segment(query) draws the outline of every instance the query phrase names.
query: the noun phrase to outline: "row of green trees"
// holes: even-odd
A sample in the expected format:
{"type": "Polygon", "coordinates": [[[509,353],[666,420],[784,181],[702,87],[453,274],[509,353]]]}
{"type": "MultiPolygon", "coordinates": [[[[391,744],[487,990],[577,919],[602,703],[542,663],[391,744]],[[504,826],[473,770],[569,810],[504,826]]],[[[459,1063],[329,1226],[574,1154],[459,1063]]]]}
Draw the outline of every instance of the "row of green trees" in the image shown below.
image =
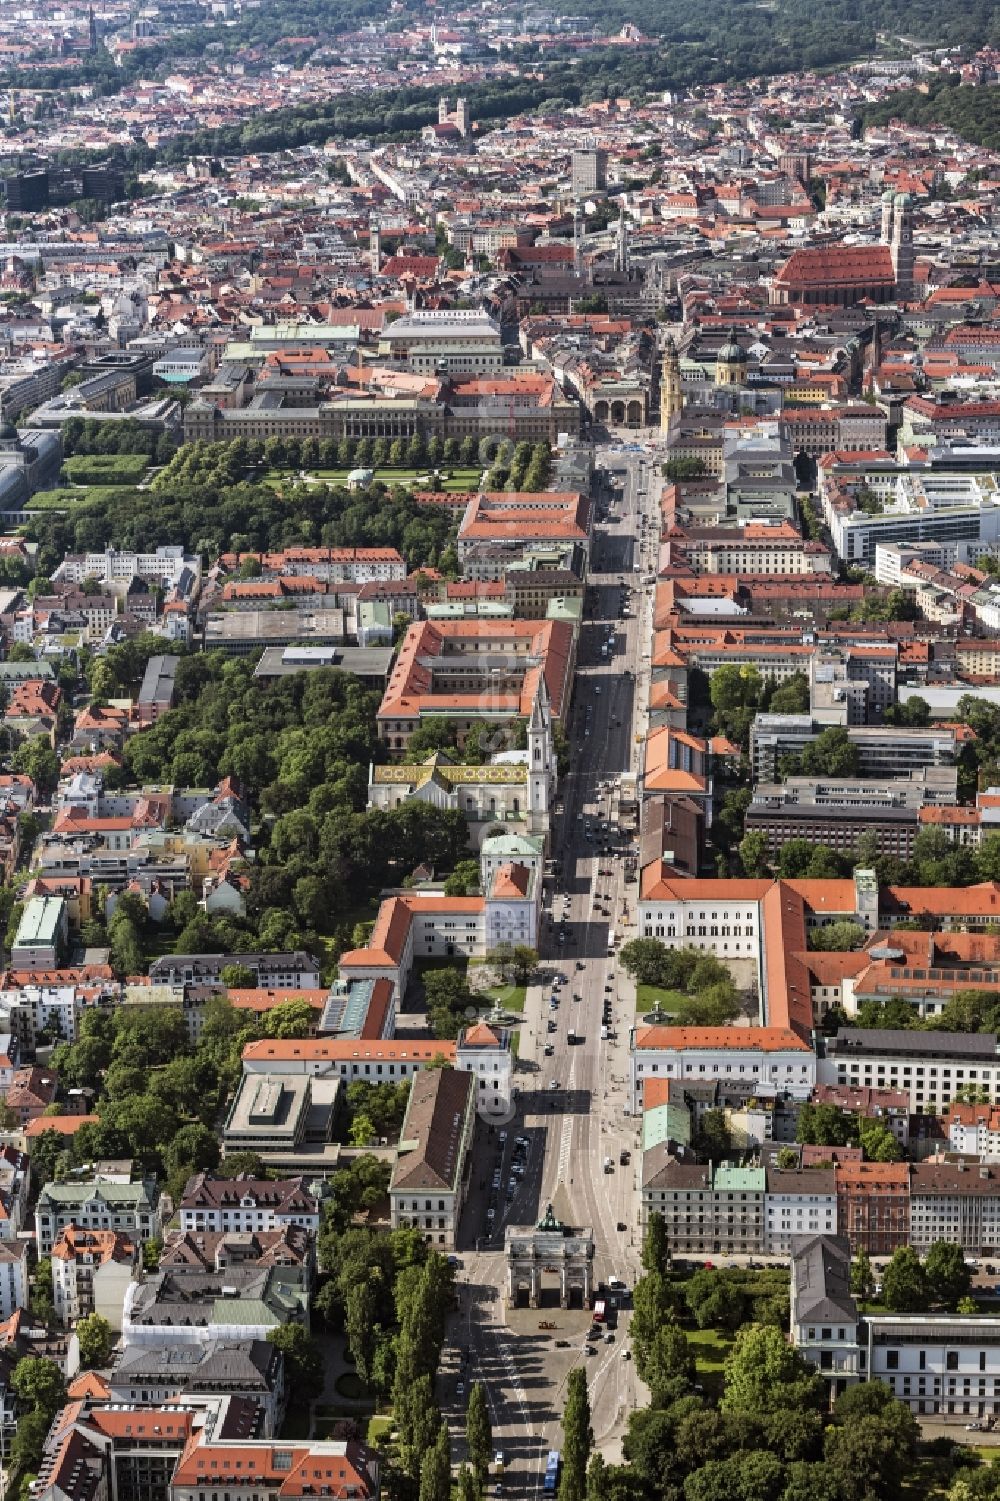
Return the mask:
{"type": "MultiPolygon", "coordinates": [[[[965,886],[981,881],[1000,881],[1000,833],[986,834],[976,849],[956,842],[942,829],[931,825],[916,834],[910,856],[906,860],[881,853],[876,833],[867,830],[860,835],[853,851],[842,851],[801,837],[784,841],[776,860],[771,858],[767,837],[759,830],[749,830],[739,842],[738,853],[745,874],[752,877],[775,874],[785,879],[833,879],[848,876],[858,867],[874,869],[881,885],[930,886],[965,886]]],[[[818,931],[810,946],[827,948],[836,946],[818,931]]],[[[844,948],[857,947],[856,942],[848,941],[844,948]]],[[[742,799],[734,799],[733,810],[742,803],[742,799]]]]}
{"type": "MultiPolygon", "coordinates": [[[[930,1306],[938,1306],[964,1314],[976,1314],[977,1306],[971,1296],[971,1272],[961,1245],[940,1239],[932,1245],[923,1259],[909,1246],[899,1248],[890,1259],[883,1274],[880,1297],[890,1312],[907,1313],[924,1311],[930,1306]]],[[[867,1252],[862,1249],[853,1258],[851,1270],[852,1289],[864,1304],[875,1293],[876,1277],[867,1252]]]]}
{"type": "MultiPolygon", "coordinates": [[[[838,1006],[831,1008],[824,1020],[824,1030],[832,1031],[840,1027],[880,1028],[973,1033],[992,1033],[1000,1031],[1000,991],[970,989],[956,992],[945,1001],[940,1011],[933,1016],[923,1017],[911,1002],[901,997],[891,997],[884,1001],[870,1000],[860,1004],[854,1017],[849,1019],[838,1006]]],[[[972,1103],[989,1103],[987,1092],[981,1086],[966,1084],[955,1091],[954,1100],[972,1103]]]]}
{"type": "Polygon", "coordinates": [[[461,440],[416,434],[407,439],[367,438],[299,438],[276,435],[263,440],[240,438],[227,441],[186,443],[176,451],[157,480],[157,489],[168,493],[176,482],[207,481],[235,484],[261,468],[278,469],[424,468],[435,469],[442,465],[486,469],[495,463],[521,469],[525,474],[533,464],[535,478],[542,482],[527,488],[545,488],[551,459],[548,442],[516,445],[509,439],[489,434],[478,440],[470,435],[461,440]]]}
{"type": "Polygon", "coordinates": [[[160,464],[168,462],[177,448],[175,442],[165,434],[159,434],[129,416],[113,422],[101,422],[93,418],[74,416],[63,423],[60,429],[65,457],[80,456],[142,455],[160,464]]]}
{"type": "MultiPolygon", "coordinates": [[[[398,1471],[391,1480],[398,1493],[424,1501],[450,1501],[451,1459],[448,1432],[436,1398],[435,1381],[443,1346],[447,1316],[454,1303],[454,1273],[445,1258],[429,1249],[419,1230],[402,1228],[386,1233],[344,1223],[344,1207],[334,1203],[325,1209],[317,1249],[324,1280],[314,1304],[329,1328],[342,1330],[359,1378],[368,1389],[383,1399],[391,1396],[395,1426],[398,1431],[398,1471]]],[[[470,1473],[462,1482],[462,1494],[470,1501],[482,1492],[490,1460],[491,1433],[483,1389],[472,1388],[468,1409],[470,1473]]]]}
{"type": "Polygon", "coordinates": [[[484,488],[488,491],[542,491],[548,482],[551,465],[549,445],[543,442],[532,445],[526,442],[515,444],[506,439],[498,448],[484,482],[484,488]]]}

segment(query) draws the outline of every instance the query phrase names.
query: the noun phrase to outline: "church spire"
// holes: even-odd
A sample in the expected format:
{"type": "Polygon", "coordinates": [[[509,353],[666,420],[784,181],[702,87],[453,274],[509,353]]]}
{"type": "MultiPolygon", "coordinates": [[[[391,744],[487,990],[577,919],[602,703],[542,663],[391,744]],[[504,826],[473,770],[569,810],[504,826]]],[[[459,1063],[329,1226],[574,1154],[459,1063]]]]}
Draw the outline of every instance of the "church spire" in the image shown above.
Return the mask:
{"type": "Polygon", "coordinates": [[[555,759],[552,735],[552,721],[549,696],[543,672],[540,673],[527,728],[528,768],[528,805],[527,816],[528,832],[544,834],[548,831],[549,812],[555,784],[555,759]]]}
{"type": "Polygon", "coordinates": [[[629,261],[628,226],[625,211],[624,197],[620,201],[620,210],[617,231],[615,254],[615,269],[624,275],[628,275],[630,270],[629,261]]]}

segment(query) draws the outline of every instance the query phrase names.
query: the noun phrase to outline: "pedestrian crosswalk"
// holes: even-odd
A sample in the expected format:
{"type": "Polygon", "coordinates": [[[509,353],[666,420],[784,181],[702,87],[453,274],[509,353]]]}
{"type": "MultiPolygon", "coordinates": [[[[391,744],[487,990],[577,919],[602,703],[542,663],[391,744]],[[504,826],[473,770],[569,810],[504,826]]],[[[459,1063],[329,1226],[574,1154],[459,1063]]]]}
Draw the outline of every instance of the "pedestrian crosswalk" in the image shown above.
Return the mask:
{"type": "MultiPolygon", "coordinates": [[[[573,1114],[565,1114],[563,1118],[559,1154],[557,1184],[568,1185],[570,1178],[570,1165],[574,1119],[573,1114]]],[[[567,1090],[573,1090],[575,1086],[576,1062],[574,1057],[566,1084],[567,1090]]]]}

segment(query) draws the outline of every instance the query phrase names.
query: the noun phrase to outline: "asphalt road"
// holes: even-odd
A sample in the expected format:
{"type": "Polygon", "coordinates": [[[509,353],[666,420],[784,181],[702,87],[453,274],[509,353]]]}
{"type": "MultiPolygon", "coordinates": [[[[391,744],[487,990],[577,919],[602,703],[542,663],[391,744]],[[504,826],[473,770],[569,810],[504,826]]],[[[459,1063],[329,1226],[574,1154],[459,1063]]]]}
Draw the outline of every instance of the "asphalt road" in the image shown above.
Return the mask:
{"type": "Polygon", "coordinates": [[[453,1456],[464,1457],[464,1405],[471,1380],[483,1380],[490,1404],[496,1448],[504,1451],[505,1471],[491,1482],[500,1497],[540,1497],[547,1451],[561,1446],[560,1422],[566,1378],[576,1363],[587,1366],[596,1444],[609,1459],[617,1458],[629,1411],[646,1400],[628,1352],[628,1309],[613,1310],[611,1339],[584,1351],[590,1312],[559,1309],[556,1277],[546,1278],[542,1309],[507,1308],[503,1235],[508,1225],[535,1225],[551,1202],[563,1222],[594,1231],[597,1281],[620,1276],[631,1288],[639,1269],[637,1217],[638,1122],[625,1115],[628,1035],[632,1020],[632,1001],[617,1002],[617,959],[608,938],[620,946],[635,915],[636,871],[627,865],[633,839],[618,830],[615,778],[635,767],[645,721],[652,589],[643,582],[655,563],[656,527],[640,531],[640,515],[659,515],[659,485],[641,452],[600,454],[620,482],[608,515],[595,530],[569,737],[573,755],[552,837],[554,873],[548,878],[540,950],[542,983],[529,987],[521,1033],[517,1110],[512,1122],[477,1134],[472,1184],[460,1231],[460,1303],[443,1359],[443,1397],[453,1428],[453,1456]],[[522,1177],[511,1171],[516,1136],[529,1142],[522,1177]],[[601,1038],[605,996],[612,1000],[608,1036],[601,1038]],[[619,1161],[623,1148],[632,1154],[627,1166],[619,1161]]]}

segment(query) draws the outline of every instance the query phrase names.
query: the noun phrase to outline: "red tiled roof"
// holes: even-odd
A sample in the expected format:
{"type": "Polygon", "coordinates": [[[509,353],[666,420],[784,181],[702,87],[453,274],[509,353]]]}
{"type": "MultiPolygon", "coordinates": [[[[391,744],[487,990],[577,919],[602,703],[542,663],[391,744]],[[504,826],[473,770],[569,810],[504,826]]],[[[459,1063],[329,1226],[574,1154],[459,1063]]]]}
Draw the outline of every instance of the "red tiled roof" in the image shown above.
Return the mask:
{"type": "Polygon", "coordinates": [[[858,246],[835,245],[798,248],[776,274],[775,283],[781,286],[801,286],[813,288],[852,286],[863,287],[875,281],[895,285],[890,247],[884,245],[858,246]]]}

